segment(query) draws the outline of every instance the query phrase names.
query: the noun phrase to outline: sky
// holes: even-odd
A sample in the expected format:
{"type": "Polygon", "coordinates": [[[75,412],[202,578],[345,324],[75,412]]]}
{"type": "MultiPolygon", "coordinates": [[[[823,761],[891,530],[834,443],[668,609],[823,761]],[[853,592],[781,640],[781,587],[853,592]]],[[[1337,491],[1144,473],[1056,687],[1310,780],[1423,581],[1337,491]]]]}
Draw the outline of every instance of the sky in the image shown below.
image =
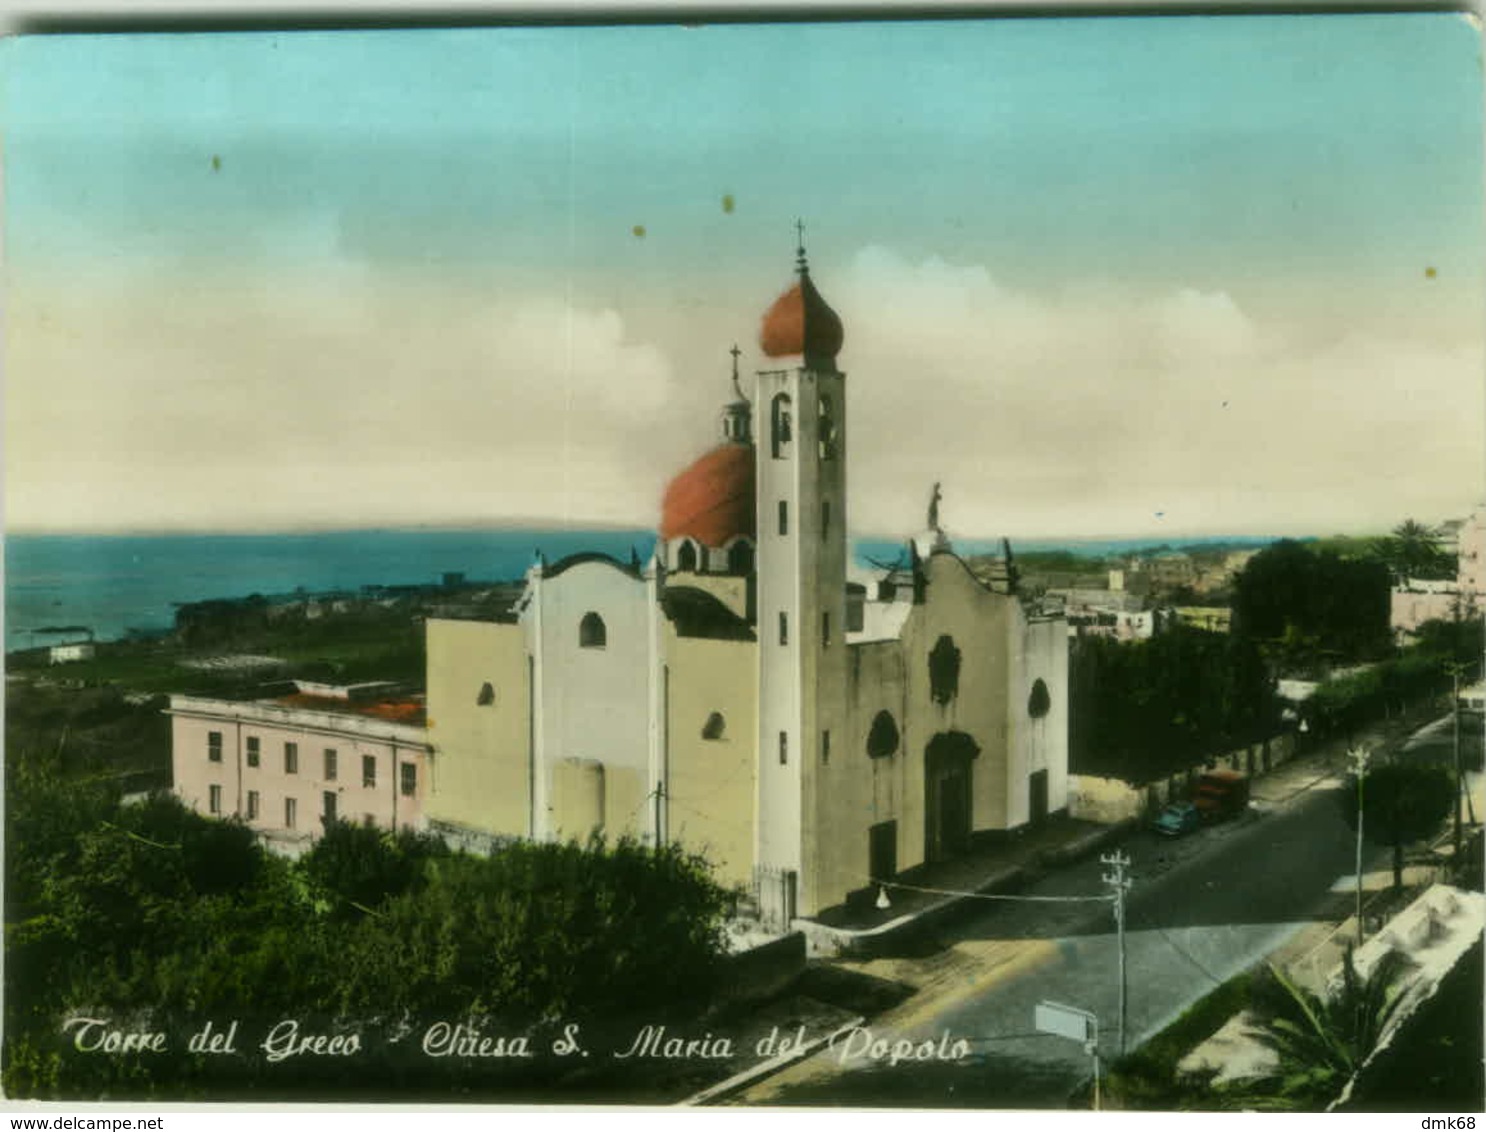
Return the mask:
{"type": "Polygon", "coordinates": [[[1417,13],[27,37],[0,45],[5,84],[5,524],[10,531],[207,530],[527,523],[654,525],[667,480],[716,442],[735,341],[745,374],[768,367],[756,344],[759,316],[792,279],[796,218],[803,218],[813,279],[844,321],[850,526],[864,536],[919,530],[932,483],[942,482],[944,526],[965,537],[1361,533],[1462,515],[1486,494],[1481,37],[1465,16],[1417,13]]]}

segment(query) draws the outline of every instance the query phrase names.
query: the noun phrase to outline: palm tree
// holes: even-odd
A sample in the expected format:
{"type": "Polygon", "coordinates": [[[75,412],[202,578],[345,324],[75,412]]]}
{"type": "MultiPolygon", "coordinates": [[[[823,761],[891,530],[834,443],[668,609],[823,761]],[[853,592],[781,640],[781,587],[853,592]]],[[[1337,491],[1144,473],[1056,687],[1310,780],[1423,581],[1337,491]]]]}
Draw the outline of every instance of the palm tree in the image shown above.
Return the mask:
{"type": "Polygon", "coordinates": [[[1329,993],[1321,996],[1297,984],[1279,968],[1270,966],[1271,979],[1256,979],[1250,1008],[1257,1020],[1256,1039],[1278,1056],[1278,1065],[1272,1075],[1255,1082],[1245,1098],[1245,1103],[1297,1110],[1321,1110],[1340,1097],[1367,1064],[1402,1000],[1395,983],[1407,960],[1396,951],[1386,951],[1365,978],[1357,973],[1350,945],[1344,956],[1341,983],[1329,993]]]}
{"type": "Polygon", "coordinates": [[[1438,531],[1412,519],[1408,519],[1396,526],[1389,537],[1383,541],[1383,554],[1390,567],[1403,578],[1448,578],[1454,576],[1456,564],[1453,558],[1438,546],[1438,531]]]}

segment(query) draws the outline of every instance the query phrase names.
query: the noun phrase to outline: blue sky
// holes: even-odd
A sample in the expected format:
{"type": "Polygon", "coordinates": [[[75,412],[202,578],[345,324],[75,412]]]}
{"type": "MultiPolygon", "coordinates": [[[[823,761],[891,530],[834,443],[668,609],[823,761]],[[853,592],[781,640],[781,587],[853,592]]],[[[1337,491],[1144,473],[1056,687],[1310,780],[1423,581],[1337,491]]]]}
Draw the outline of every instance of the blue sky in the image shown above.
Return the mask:
{"type": "Polygon", "coordinates": [[[957,485],[967,534],[1118,534],[1175,509],[1187,529],[1282,529],[1281,520],[1387,525],[1418,509],[1453,515],[1481,492],[1480,355],[1482,108],[1479,32],[1460,16],[1418,14],[455,30],[394,32],[23,38],[5,44],[7,269],[14,307],[8,369],[8,516],[22,525],[260,525],[545,517],[650,522],[664,478],[709,442],[722,379],[718,362],[788,278],[794,217],[804,216],[817,279],[848,325],[844,365],[859,381],[854,513],[869,530],[892,531],[928,478],[957,485]],[[1237,489],[1213,447],[1236,459],[1268,420],[1288,466],[1237,489]],[[1143,443],[1100,443],[1088,468],[1069,467],[1084,439],[1134,402],[1147,405],[1143,443]],[[230,420],[256,434],[275,471],[203,443],[201,430],[230,420]],[[1428,473],[1408,450],[1375,452],[1399,416],[1436,435],[1428,473]],[[1037,433],[1006,413],[1048,414],[1059,418],[1034,452],[1014,448],[1037,433]],[[1356,475],[1359,456],[1393,474],[1330,505],[1356,475]],[[208,464],[199,500],[175,481],[187,457],[208,464]],[[1230,425],[1211,425],[1205,407],[1249,399],[1251,411],[1230,425]],[[1013,475],[1013,502],[984,489],[1013,475]],[[322,482],[306,499],[296,465],[322,482]],[[355,490],[370,479],[384,510],[355,490]],[[471,477],[511,485],[474,492],[471,477]],[[934,382],[925,405],[906,392],[934,382]]]}

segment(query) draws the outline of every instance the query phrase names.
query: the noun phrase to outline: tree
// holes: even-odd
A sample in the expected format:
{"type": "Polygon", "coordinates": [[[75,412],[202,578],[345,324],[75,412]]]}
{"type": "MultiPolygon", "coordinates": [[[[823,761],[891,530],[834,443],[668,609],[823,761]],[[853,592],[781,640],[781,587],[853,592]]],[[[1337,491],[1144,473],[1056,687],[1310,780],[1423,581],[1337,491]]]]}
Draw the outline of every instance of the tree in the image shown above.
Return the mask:
{"type": "Polygon", "coordinates": [[[1436,579],[1448,579],[1456,576],[1457,564],[1456,559],[1438,546],[1438,531],[1409,518],[1394,528],[1389,537],[1378,541],[1374,551],[1399,578],[1436,579]]]}
{"type": "Polygon", "coordinates": [[[1275,661],[1290,671],[1304,670],[1333,659],[1364,660],[1385,654],[1390,646],[1390,576],[1382,562],[1340,557],[1292,540],[1281,540],[1255,555],[1234,580],[1233,633],[1239,637],[1266,645],[1275,661]]]}
{"type": "Polygon", "coordinates": [[[426,860],[450,852],[439,837],[405,830],[393,833],[368,824],[334,821],[301,862],[314,896],[337,918],[353,917],[368,913],[385,900],[417,888],[422,882],[426,860]]]}
{"type": "MultiPolygon", "coordinates": [[[[1380,766],[1365,775],[1361,785],[1364,835],[1370,842],[1393,849],[1393,887],[1401,889],[1404,847],[1436,832],[1452,809],[1456,787],[1449,772],[1441,766],[1394,762],[1380,766]]],[[[1358,785],[1353,777],[1350,788],[1337,794],[1349,827],[1356,830],[1358,785]]]]}
{"type": "Polygon", "coordinates": [[[1386,951],[1365,978],[1358,974],[1350,945],[1344,956],[1341,982],[1331,994],[1319,995],[1295,983],[1280,969],[1271,965],[1269,978],[1254,980],[1250,1008],[1258,1022],[1257,1040],[1278,1055],[1276,1073],[1255,1086],[1246,1099],[1286,1108],[1319,1110],[1339,1098],[1368,1062],[1401,1001],[1394,984],[1406,960],[1396,951],[1386,951]]]}

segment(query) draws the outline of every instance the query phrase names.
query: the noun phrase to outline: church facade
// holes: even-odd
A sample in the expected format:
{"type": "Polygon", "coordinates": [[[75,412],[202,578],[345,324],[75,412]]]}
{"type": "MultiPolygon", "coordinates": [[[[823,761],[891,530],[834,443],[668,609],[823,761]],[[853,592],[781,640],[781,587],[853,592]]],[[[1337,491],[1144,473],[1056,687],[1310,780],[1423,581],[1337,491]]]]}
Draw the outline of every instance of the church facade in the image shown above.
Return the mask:
{"type": "Polygon", "coordinates": [[[734,351],[733,398],[723,410],[720,441],[672,480],[664,497],[656,552],[645,564],[586,554],[532,566],[515,609],[501,621],[431,620],[428,624],[429,823],[456,838],[584,839],[595,831],[679,843],[706,856],[721,881],[750,889],[769,923],[814,915],[916,867],[964,852],[976,836],[1027,826],[1067,806],[1067,631],[1063,620],[1030,614],[1018,596],[1010,554],[987,579],[975,576],[939,530],[937,484],[926,533],[908,543],[900,565],[861,579],[851,567],[848,546],[848,380],[835,364],[844,339],[842,323],[815,287],[801,248],[794,282],[765,313],[758,340],[763,360],[745,396],[734,351]]]}

